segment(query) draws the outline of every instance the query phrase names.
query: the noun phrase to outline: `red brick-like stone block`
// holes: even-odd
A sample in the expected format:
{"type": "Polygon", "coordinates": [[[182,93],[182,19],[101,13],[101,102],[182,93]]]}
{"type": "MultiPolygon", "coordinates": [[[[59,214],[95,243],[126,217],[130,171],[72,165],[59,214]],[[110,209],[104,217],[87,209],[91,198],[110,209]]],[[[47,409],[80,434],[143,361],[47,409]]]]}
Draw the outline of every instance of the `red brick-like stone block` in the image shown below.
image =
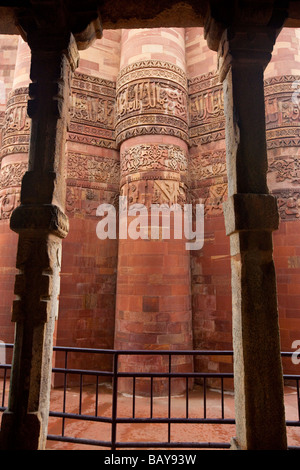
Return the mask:
{"type": "Polygon", "coordinates": [[[143,298],[143,306],[142,308],[144,312],[154,312],[159,311],[159,297],[155,297],[145,296],[143,298]]]}

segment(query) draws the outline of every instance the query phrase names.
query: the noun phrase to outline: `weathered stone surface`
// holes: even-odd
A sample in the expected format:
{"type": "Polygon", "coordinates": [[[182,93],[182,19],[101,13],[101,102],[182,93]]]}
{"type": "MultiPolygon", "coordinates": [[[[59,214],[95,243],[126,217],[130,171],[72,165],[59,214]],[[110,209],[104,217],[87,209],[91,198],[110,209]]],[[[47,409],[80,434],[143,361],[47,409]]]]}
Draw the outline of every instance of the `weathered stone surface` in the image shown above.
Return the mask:
{"type": "Polygon", "coordinates": [[[226,233],[230,235],[231,249],[233,334],[235,391],[236,429],[236,447],[249,450],[262,449],[286,449],[285,413],[284,415],[282,370],[281,362],[275,272],[273,258],[272,231],[278,228],[279,219],[276,200],[273,196],[269,195],[267,184],[267,161],[263,83],[263,71],[270,58],[276,32],[266,29],[262,31],[255,29],[247,34],[233,31],[225,31],[220,49],[221,77],[224,81],[224,101],[226,121],[228,193],[229,198],[224,205],[226,233]]]}
{"type": "Polygon", "coordinates": [[[264,231],[273,231],[279,228],[279,217],[277,205],[277,200],[273,195],[265,194],[238,193],[231,196],[223,204],[225,222],[226,234],[230,235],[235,232],[239,232],[244,230],[249,231],[255,231],[259,230],[264,231]]]}
{"type": "Polygon", "coordinates": [[[13,306],[12,320],[16,323],[13,365],[8,409],[3,418],[3,425],[1,431],[1,445],[3,449],[44,449],[46,443],[51,381],[53,332],[58,312],[58,298],[60,282],[59,274],[61,266],[61,241],[68,233],[68,220],[63,211],[65,203],[65,185],[63,167],[63,158],[65,144],[71,73],[77,63],[76,46],[71,35],[56,36],[54,43],[40,31],[36,31],[28,38],[32,51],[31,77],[34,82],[30,88],[32,100],[28,109],[32,120],[29,154],[29,170],[23,178],[21,192],[21,205],[16,208],[11,218],[11,228],[19,234],[17,261],[18,274],[16,278],[15,289],[16,299],[13,306]]]}

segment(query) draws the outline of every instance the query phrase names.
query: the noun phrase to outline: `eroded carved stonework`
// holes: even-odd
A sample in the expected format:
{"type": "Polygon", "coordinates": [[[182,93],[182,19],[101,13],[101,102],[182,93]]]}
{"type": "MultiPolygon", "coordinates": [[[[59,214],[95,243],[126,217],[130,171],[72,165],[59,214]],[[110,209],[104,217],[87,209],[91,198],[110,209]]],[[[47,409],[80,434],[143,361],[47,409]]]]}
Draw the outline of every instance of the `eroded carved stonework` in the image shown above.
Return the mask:
{"type": "Polygon", "coordinates": [[[109,189],[105,188],[94,187],[94,185],[87,186],[74,184],[67,187],[66,200],[66,213],[69,215],[83,217],[96,217],[96,210],[99,205],[103,203],[111,204],[118,208],[118,204],[119,190],[110,188],[109,189]]]}
{"type": "Polygon", "coordinates": [[[117,80],[116,121],[116,141],[118,145],[126,139],[139,135],[153,134],[174,135],[188,142],[188,117],[187,80],[183,71],[178,67],[163,61],[149,61],[145,60],[126,67],[120,73],[117,80]]]}
{"type": "Polygon", "coordinates": [[[202,152],[190,158],[189,165],[190,179],[192,187],[196,187],[200,184],[203,184],[203,180],[209,178],[226,177],[226,153],[225,149],[217,151],[209,152],[202,152]]]}
{"type": "MultiPolygon", "coordinates": [[[[76,72],[73,77],[70,101],[70,116],[68,139],[74,142],[115,150],[123,140],[138,135],[162,135],[175,136],[187,141],[193,146],[198,146],[200,152],[189,159],[182,149],[173,145],[144,143],[121,152],[120,162],[114,159],[72,153],[68,154],[67,173],[70,187],[69,202],[74,196],[70,195],[76,186],[96,191],[100,183],[107,183],[116,187],[125,178],[134,183],[141,179],[153,180],[184,181],[192,190],[202,188],[201,199],[209,211],[221,211],[222,198],[226,196],[226,165],[225,150],[211,152],[205,150],[205,145],[225,138],[225,125],[223,92],[216,73],[208,73],[188,81],[185,72],[173,64],[156,60],[146,60],[129,65],[121,70],[116,83],[76,72]],[[182,174],[179,179],[175,172],[182,174]],[[209,184],[212,189],[208,191],[209,184]]],[[[269,155],[269,172],[274,174],[274,181],[282,185],[286,183],[288,192],[292,190],[292,196],[284,196],[280,201],[282,218],[298,217],[294,206],[297,198],[296,187],[300,180],[300,169],[296,150],[300,145],[300,75],[286,75],[265,80],[266,126],[269,155]],[[277,156],[270,151],[295,146],[295,153],[277,156]],[[286,210],[282,207],[293,207],[286,210]]],[[[28,88],[23,87],[13,91],[9,97],[2,129],[1,157],[19,153],[28,153],[29,147],[30,121],[27,112],[28,88]]],[[[0,177],[1,202],[0,207],[0,218],[9,218],[11,212],[19,203],[19,193],[22,177],[28,165],[21,162],[6,164],[2,167],[0,177]]],[[[113,190],[114,198],[117,193],[113,190]]]]}
{"type": "Polygon", "coordinates": [[[11,215],[14,210],[20,203],[20,188],[16,188],[12,187],[14,188],[7,188],[3,190],[0,190],[0,219],[9,219],[11,215]]]}
{"type": "Polygon", "coordinates": [[[222,214],[222,205],[227,195],[227,183],[226,160],[226,151],[224,150],[207,151],[205,152],[201,151],[197,154],[191,157],[189,163],[189,174],[190,196],[191,200],[194,204],[197,202],[204,204],[205,215],[213,216],[222,214]]]}
{"type": "Polygon", "coordinates": [[[211,72],[189,80],[189,120],[190,124],[189,133],[191,145],[203,144],[215,141],[225,139],[225,127],[224,104],[222,85],[218,81],[218,75],[211,72]]]}
{"type": "Polygon", "coordinates": [[[296,75],[283,75],[283,76],[271,78],[265,81],[266,130],[267,136],[267,143],[269,154],[269,160],[268,177],[272,182],[272,192],[277,198],[279,212],[282,220],[297,220],[300,216],[300,192],[298,186],[300,182],[300,169],[298,159],[300,140],[300,76],[296,75]]]}
{"type": "Polygon", "coordinates": [[[269,164],[269,172],[275,172],[276,176],[276,182],[282,182],[284,181],[289,182],[293,185],[297,185],[300,184],[300,164],[298,155],[291,156],[287,155],[288,156],[282,156],[278,158],[271,160],[269,164]]]}
{"type": "Polygon", "coordinates": [[[299,139],[300,125],[300,92],[299,90],[300,76],[292,75],[286,75],[278,77],[274,77],[265,81],[265,96],[266,118],[266,125],[268,149],[283,147],[298,146],[300,141],[299,139]]]}
{"type": "Polygon", "coordinates": [[[19,153],[28,153],[29,149],[30,119],[27,114],[28,88],[26,87],[22,87],[10,94],[7,104],[4,123],[2,129],[2,137],[1,158],[8,154],[19,153]]]}
{"type": "Polygon", "coordinates": [[[78,179],[83,181],[96,182],[105,182],[111,184],[119,184],[120,168],[120,162],[112,159],[89,155],[84,155],[77,153],[68,153],[67,170],[67,175],[68,179],[78,179]]]}
{"type": "Polygon", "coordinates": [[[0,189],[3,189],[8,187],[19,186],[21,185],[21,181],[24,174],[27,169],[29,163],[25,162],[19,162],[17,163],[7,164],[1,168],[0,177],[0,189]]]}
{"type": "Polygon", "coordinates": [[[121,175],[122,177],[132,173],[150,170],[173,171],[186,173],[188,168],[188,162],[186,154],[183,149],[178,146],[162,144],[142,144],[131,147],[120,154],[121,166],[121,175]]]}
{"type": "Polygon", "coordinates": [[[279,213],[282,220],[296,220],[300,218],[300,191],[296,189],[295,190],[291,189],[286,189],[288,190],[273,191],[274,196],[276,196],[279,213]]]}
{"type": "Polygon", "coordinates": [[[182,205],[187,202],[187,187],[184,182],[168,180],[139,180],[139,181],[123,184],[119,195],[127,197],[128,204],[144,204],[147,208],[152,204],[169,204],[167,205],[178,204],[182,205]]]}
{"type": "Polygon", "coordinates": [[[76,215],[96,217],[96,208],[102,203],[109,203],[117,206],[117,198],[119,194],[120,162],[111,158],[107,158],[91,155],[84,155],[79,153],[69,152],[67,160],[67,178],[66,211],[68,215],[76,215]]]}
{"type": "Polygon", "coordinates": [[[115,148],[115,136],[114,132],[115,114],[115,83],[110,81],[75,72],[72,83],[70,102],[70,119],[68,139],[74,141],[100,147],[115,148]]]}
{"type": "Polygon", "coordinates": [[[27,169],[28,164],[23,162],[5,165],[0,172],[0,219],[9,219],[11,214],[15,208],[19,205],[20,201],[20,195],[21,181],[24,174],[27,169]]]}

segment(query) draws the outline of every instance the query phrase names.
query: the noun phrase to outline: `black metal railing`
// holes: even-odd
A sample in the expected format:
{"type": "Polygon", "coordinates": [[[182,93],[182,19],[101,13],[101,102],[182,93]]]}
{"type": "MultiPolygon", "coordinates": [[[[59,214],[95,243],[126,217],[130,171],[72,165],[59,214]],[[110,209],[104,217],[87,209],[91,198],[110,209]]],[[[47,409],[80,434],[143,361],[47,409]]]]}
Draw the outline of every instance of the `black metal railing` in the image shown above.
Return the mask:
{"type": "MultiPolygon", "coordinates": [[[[209,357],[214,359],[218,356],[226,357],[228,362],[232,361],[233,351],[155,351],[151,350],[133,351],[62,347],[55,346],[54,351],[58,359],[60,355],[61,367],[53,367],[53,376],[60,386],[53,389],[53,397],[50,401],[49,429],[54,430],[48,434],[48,440],[86,446],[95,446],[112,450],[130,448],[158,448],[162,449],[197,448],[230,449],[230,442],[212,442],[184,439],[184,434],[191,435],[183,430],[181,439],[172,439],[172,426],[200,425],[203,432],[205,425],[235,425],[234,413],[226,405],[228,397],[232,403],[233,372],[179,372],[173,369],[172,359],[181,356],[191,356],[195,361],[209,357]],[[156,356],[166,357],[166,369],[158,372],[133,372],[119,369],[120,357],[124,365],[124,356],[128,358],[132,355],[145,357],[156,356]],[[146,425],[148,431],[150,425],[164,425],[166,429],[166,439],[150,440],[139,439],[131,440],[129,434],[122,440],[118,431],[124,426],[136,427],[146,425]],[[78,356],[110,357],[111,370],[97,370],[70,367],[70,363],[76,364],[78,356]],[[167,392],[163,402],[166,406],[163,413],[156,413],[158,400],[154,392],[154,385],[157,380],[167,381],[167,392]],[[179,379],[185,382],[185,388],[180,398],[181,408],[173,413],[172,406],[179,399],[172,394],[172,381],[179,379]],[[143,411],[141,415],[137,403],[140,398],[137,393],[139,380],[148,380],[149,392],[147,398],[143,397],[143,411]],[[123,379],[132,380],[132,388],[126,395],[119,393],[123,379]],[[78,422],[81,427],[88,423],[85,438],[82,428],[78,434],[78,422]],[[210,402],[212,393],[214,393],[214,405],[212,416],[210,402]],[[101,427],[93,431],[93,437],[89,437],[89,430],[96,425],[101,427]],[[193,380],[194,388],[189,387],[193,380]],[[218,399],[216,408],[216,395],[218,399]]],[[[295,386],[297,415],[291,420],[287,420],[286,425],[300,427],[300,396],[299,387],[300,375],[284,375],[284,379],[295,386]]],[[[2,391],[0,411],[4,411],[6,405],[10,364],[0,364],[2,391]]],[[[197,439],[202,432],[198,429],[193,438],[197,439]]],[[[293,354],[288,352],[281,354],[286,357],[293,354]]],[[[14,345],[5,345],[10,349],[14,345]]]]}

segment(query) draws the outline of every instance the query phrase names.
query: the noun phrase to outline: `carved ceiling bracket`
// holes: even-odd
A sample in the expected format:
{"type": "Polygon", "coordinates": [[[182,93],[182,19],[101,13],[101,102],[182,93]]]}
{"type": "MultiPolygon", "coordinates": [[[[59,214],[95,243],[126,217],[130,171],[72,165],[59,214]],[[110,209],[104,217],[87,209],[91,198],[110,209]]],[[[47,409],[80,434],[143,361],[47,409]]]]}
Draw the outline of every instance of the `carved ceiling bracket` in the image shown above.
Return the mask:
{"type": "Polygon", "coordinates": [[[14,9],[17,26],[22,37],[25,41],[30,43],[30,35],[35,37],[39,34],[44,37],[53,38],[53,43],[59,38],[72,34],[76,40],[77,48],[81,50],[88,48],[96,38],[102,38],[103,30],[97,2],[93,0],[86,0],[83,5],[81,1],[59,0],[50,0],[46,2],[42,0],[29,0],[22,5],[14,9]]]}
{"type": "Polygon", "coordinates": [[[268,64],[274,43],[288,16],[288,6],[289,2],[285,0],[271,0],[264,2],[244,0],[238,3],[232,0],[223,5],[217,0],[210,0],[208,11],[204,26],[205,36],[209,48],[218,52],[218,61],[220,77],[221,82],[223,80],[233,59],[262,61],[268,64]]]}

